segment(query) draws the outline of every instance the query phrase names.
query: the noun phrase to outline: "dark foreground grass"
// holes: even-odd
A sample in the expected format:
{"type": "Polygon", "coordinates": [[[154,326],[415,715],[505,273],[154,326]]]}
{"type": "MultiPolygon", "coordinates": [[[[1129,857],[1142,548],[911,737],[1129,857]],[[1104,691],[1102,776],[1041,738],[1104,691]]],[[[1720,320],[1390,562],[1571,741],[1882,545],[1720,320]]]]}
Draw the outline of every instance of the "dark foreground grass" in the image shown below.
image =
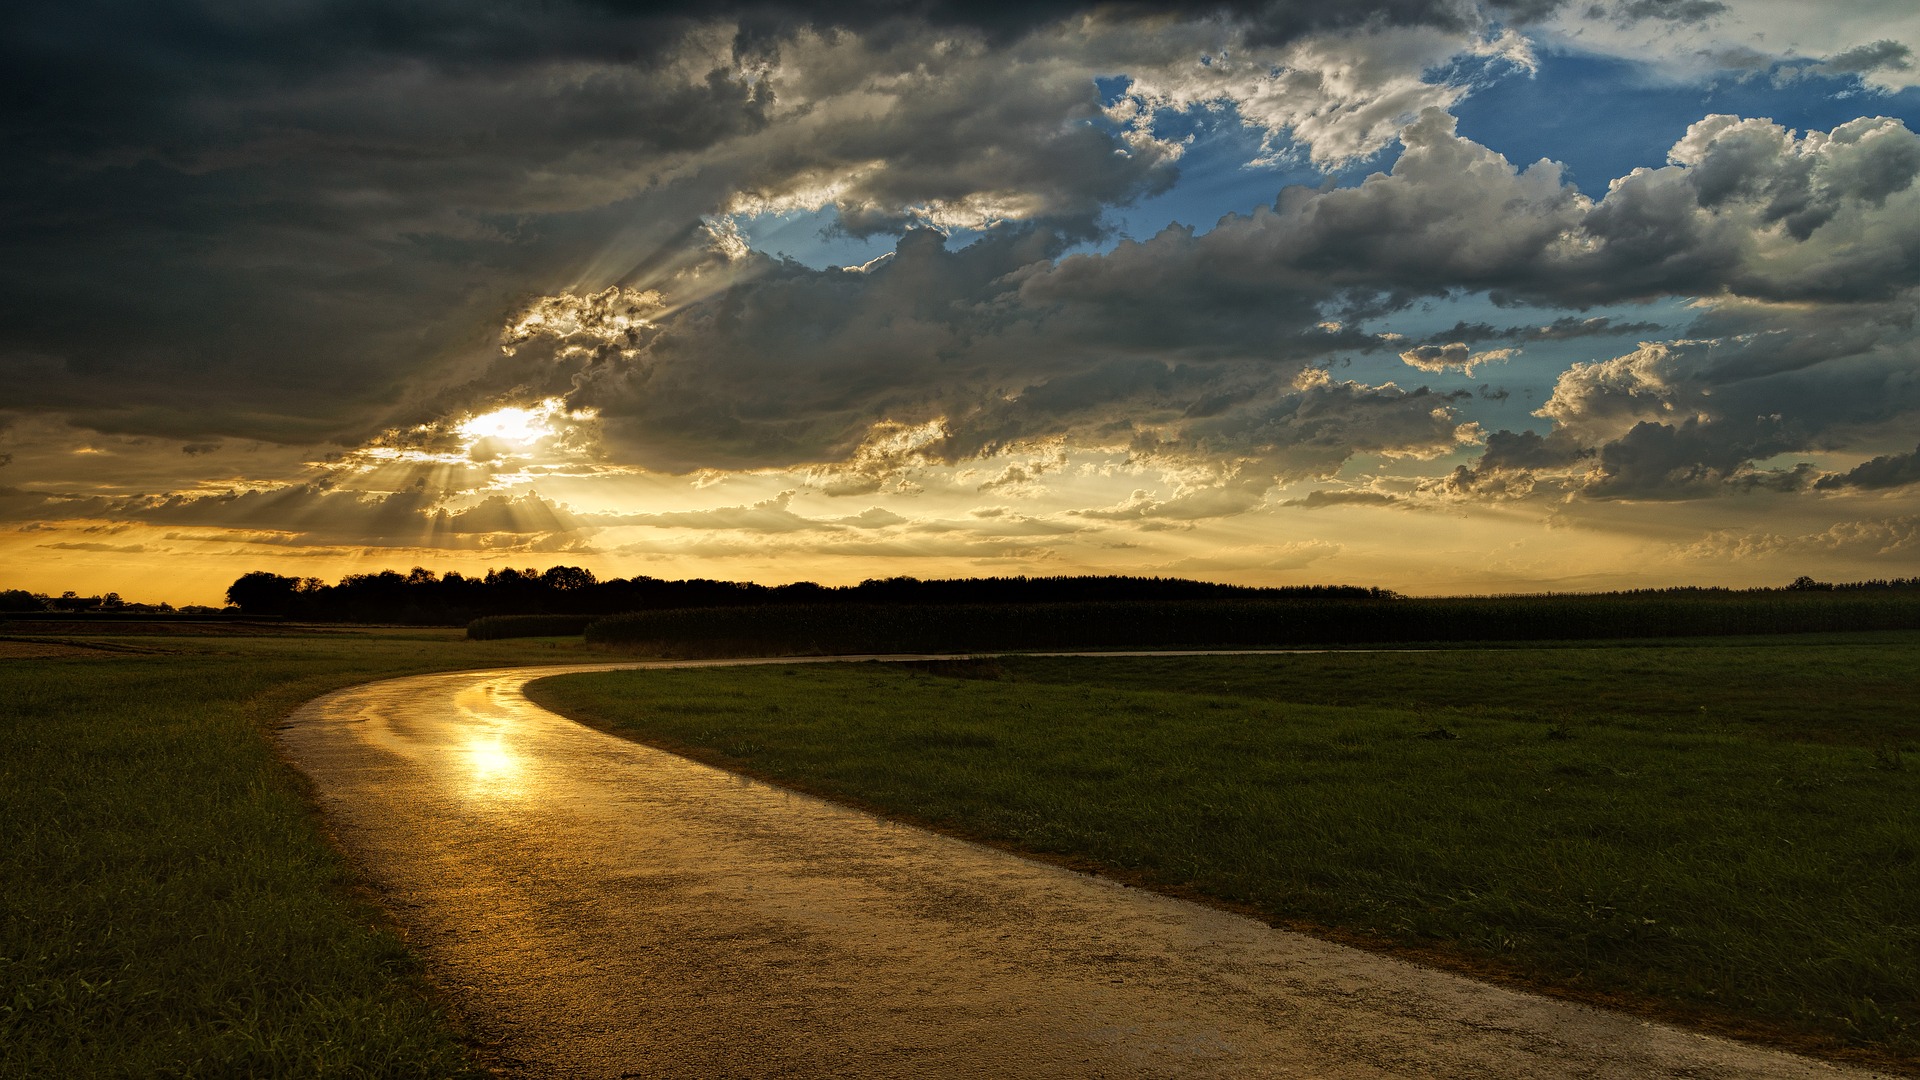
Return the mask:
{"type": "MultiPolygon", "coordinates": [[[[410,672],[556,659],[579,646],[547,642],[475,643],[432,632],[310,636],[100,639],[55,659],[0,658],[0,1077],[326,1076],[435,1077],[479,1075],[466,1050],[424,994],[412,959],[370,906],[352,897],[349,871],[321,838],[294,774],[270,749],[268,727],[301,702],[343,685],[410,672]]],[[[14,654],[56,651],[15,645],[14,654]]]]}
{"type": "Polygon", "coordinates": [[[1909,1067],[1920,1058],[1920,701],[1912,675],[1920,634],[1731,645],[1167,659],[1018,657],[931,670],[867,664],[567,676],[533,684],[534,697],[553,708],[714,761],[978,837],[1112,868],[1136,880],[1243,904],[1275,920],[1736,1033],[1909,1067]]]}

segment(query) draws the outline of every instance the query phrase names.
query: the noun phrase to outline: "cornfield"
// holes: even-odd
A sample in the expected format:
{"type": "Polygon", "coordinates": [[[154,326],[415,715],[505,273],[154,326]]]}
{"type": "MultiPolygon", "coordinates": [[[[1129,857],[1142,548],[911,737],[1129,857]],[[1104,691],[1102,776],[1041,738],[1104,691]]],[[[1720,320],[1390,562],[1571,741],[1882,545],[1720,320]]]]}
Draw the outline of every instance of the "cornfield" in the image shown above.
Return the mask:
{"type": "Polygon", "coordinates": [[[640,611],[604,617],[585,628],[587,641],[687,656],[933,652],[1135,647],[1254,647],[1678,637],[1920,628],[1920,595],[1909,592],[1783,592],[1700,592],[1379,599],[1142,601],[930,605],[812,604],[640,611]]]}

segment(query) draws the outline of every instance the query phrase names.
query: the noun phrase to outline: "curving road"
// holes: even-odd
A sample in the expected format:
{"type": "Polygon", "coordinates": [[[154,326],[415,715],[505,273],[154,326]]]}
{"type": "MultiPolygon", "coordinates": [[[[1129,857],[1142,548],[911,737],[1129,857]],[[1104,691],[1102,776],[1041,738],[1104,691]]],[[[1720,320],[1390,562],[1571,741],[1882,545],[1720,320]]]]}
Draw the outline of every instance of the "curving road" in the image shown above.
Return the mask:
{"type": "Polygon", "coordinates": [[[1492,986],[1269,928],[1252,920],[953,840],[729,774],[581,726],[527,702],[521,688],[532,679],[570,671],[682,665],[662,663],[520,668],[403,678],[340,691],[301,707],[279,731],[287,754],[315,783],[327,820],[505,1075],[531,1077],[912,1076],[1550,1077],[1829,1078],[1873,1076],[1492,986]]]}

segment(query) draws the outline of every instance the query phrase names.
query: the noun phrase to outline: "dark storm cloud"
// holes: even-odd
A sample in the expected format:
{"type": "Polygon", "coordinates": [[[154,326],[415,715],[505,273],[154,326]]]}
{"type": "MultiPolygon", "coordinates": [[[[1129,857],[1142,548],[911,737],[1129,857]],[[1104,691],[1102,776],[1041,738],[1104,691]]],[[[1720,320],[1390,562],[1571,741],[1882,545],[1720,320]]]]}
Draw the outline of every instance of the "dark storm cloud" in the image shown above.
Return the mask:
{"type": "Polygon", "coordinates": [[[1407,24],[1463,27],[1471,8],[1457,0],[1391,0],[1378,4],[617,3],[473,4],[436,0],[390,6],[311,0],[260,7],[184,2],[76,3],[15,9],[0,40],[0,188],[8,259],[0,269],[1,361],[16,378],[10,405],[71,413],[90,427],[193,439],[228,434],[291,442],[363,436],[426,373],[454,376],[521,294],[576,279],[584,260],[619,238],[599,285],[741,196],[789,197],[809,183],[841,183],[838,206],[852,231],[897,229],[928,205],[985,213],[1014,196],[1020,213],[1086,236],[1101,208],[1165,187],[1173,170],[1151,146],[1129,146],[1099,123],[1099,94],[1086,73],[1063,81],[1040,64],[998,61],[1021,37],[1085,14],[1104,24],[1218,16],[1263,43],[1330,29],[1407,24]],[[897,106],[839,117],[821,102],[886,86],[897,106]],[[804,71],[780,67],[796,50],[808,52],[804,71]]]}
{"type": "MultiPolygon", "coordinates": [[[[819,9],[773,5],[362,5],[309,3],[254,10],[187,4],[77,4],[16,15],[0,49],[0,193],[9,258],[0,268],[1,362],[15,375],[11,406],[69,412],[91,427],[193,438],[227,433],[288,442],[364,435],[423,374],[458,371],[522,294],[569,280],[615,237],[622,249],[601,272],[615,276],[744,193],[781,192],[865,167],[847,193],[851,228],[895,227],[909,206],[974,201],[1020,187],[1028,216],[1057,218],[1084,233],[1104,205],[1163,187],[1173,174],[1151,151],[1117,155],[1118,137],[1088,124],[1101,105],[1092,81],[1002,79],[982,46],[952,50],[941,35],[966,26],[959,6],[850,5],[819,9]],[[825,23],[887,30],[872,43],[847,39],[797,72],[778,67],[781,50],[825,48],[790,36],[825,23]],[[828,115],[819,98],[899,82],[889,119],[828,115]],[[777,101],[795,112],[787,128],[768,132],[777,101]],[[753,25],[714,24],[731,12],[753,25]]],[[[1052,16],[1006,10],[985,20],[997,34],[1052,16]]]]}
{"type": "MultiPolygon", "coordinates": [[[[1458,495],[1497,498],[1520,496],[1532,493],[1536,488],[1535,472],[1561,473],[1596,455],[1598,450],[1584,446],[1559,429],[1543,437],[1531,430],[1516,433],[1510,430],[1499,430],[1486,435],[1484,452],[1473,464],[1457,466],[1450,475],[1430,487],[1458,495]]],[[[1548,485],[1558,492],[1561,484],[1548,485]]]]}
{"type": "Polygon", "coordinates": [[[1598,467],[1586,485],[1584,493],[1597,497],[1648,498],[1676,498],[1715,493],[1721,485],[1739,476],[1752,461],[1805,446],[1806,438],[1789,424],[1771,416],[1742,421],[1689,418],[1678,424],[1639,422],[1623,436],[1600,447],[1598,467]]]}
{"type": "Polygon", "coordinates": [[[760,259],[746,281],[640,332],[631,328],[645,303],[599,296],[562,298],[515,342],[506,377],[529,393],[564,395],[570,408],[596,411],[603,437],[618,457],[665,469],[781,466],[852,459],[865,482],[839,492],[875,491],[902,453],[952,461],[1067,433],[1147,453],[1263,460],[1280,472],[1324,474],[1358,451],[1433,456],[1457,442],[1456,396],[1336,380],[1301,370],[1310,359],[1374,341],[1372,337],[1319,326],[1316,294],[1269,294],[1265,305],[1215,305],[1219,318],[1199,319],[1163,298],[1144,314],[1181,324],[1172,336],[1117,304],[1060,296],[1038,304],[1023,289],[1024,274],[1048,267],[1066,241],[1045,228],[998,229],[977,243],[952,251],[935,232],[911,232],[891,257],[866,271],[818,270],[760,259]],[[902,427],[939,421],[941,432],[885,452],[870,439],[881,422],[902,427]]]}
{"type": "MultiPolygon", "coordinates": [[[[1387,0],[1383,3],[1359,4],[1323,3],[1253,3],[1232,5],[1225,9],[1248,22],[1249,39],[1256,44],[1272,44],[1290,41],[1312,33],[1334,30],[1351,30],[1384,25],[1463,29],[1476,24],[1476,13],[1471,5],[1445,0],[1387,0]]],[[[1491,5],[1499,15],[1516,23],[1542,18],[1561,5],[1562,0],[1523,0],[1491,5]]]]}
{"type": "Polygon", "coordinates": [[[1536,279],[1553,245],[1582,220],[1583,199],[1553,164],[1544,162],[1519,172],[1493,151],[1453,135],[1453,117],[1433,108],[1401,135],[1406,148],[1389,174],[1376,174],[1358,187],[1328,191],[1289,186],[1271,206],[1246,215],[1230,215],[1204,236],[1173,228],[1145,241],[1124,243],[1104,257],[1079,256],[1032,273],[1021,288],[1031,303],[1098,302],[1128,313],[1133,324],[1167,326],[1159,332],[1178,337],[1223,315],[1242,326],[1261,318],[1259,300],[1313,306],[1348,293],[1355,310],[1395,310],[1413,296],[1438,295],[1456,289],[1519,288],[1536,279]]]}
{"type": "Polygon", "coordinates": [[[1834,474],[1821,477],[1815,484],[1818,489],[1831,490],[1844,488],[1887,489],[1920,483],[1920,446],[1915,451],[1908,453],[1878,456],[1857,466],[1843,474],[1834,474]]]}
{"type": "Polygon", "coordinates": [[[1461,426],[1451,406],[1459,398],[1420,387],[1408,391],[1394,385],[1372,386],[1322,377],[1303,379],[1300,388],[1271,401],[1187,426],[1174,441],[1161,447],[1172,451],[1197,450],[1210,455],[1256,457],[1282,476],[1329,476],[1355,454],[1370,453],[1427,458],[1440,456],[1473,436],[1461,426]]]}
{"type": "Polygon", "coordinates": [[[1530,430],[1516,433],[1506,429],[1487,435],[1484,451],[1476,466],[1483,470],[1532,470],[1554,468],[1570,465],[1593,454],[1592,450],[1581,447],[1558,432],[1553,432],[1543,437],[1530,430]]]}
{"type": "Polygon", "coordinates": [[[1486,322],[1467,323],[1458,321],[1453,327],[1430,336],[1433,342],[1503,340],[1527,342],[1572,340],[1584,337],[1646,335],[1663,333],[1665,329],[1661,324],[1643,321],[1622,321],[1609,316],[1584,317],[1570,315],[1557,318],[1550,323],[1542,325],[1497,326],[1486,322]]]}
{"type": "Polygon", "coordinates": [[[8,333],[0,347],[10,368],[38,356],[38,377],[20,381],[15,405],[72,411],[96,427],[189,436],[230,432],[298,442],[337,433],[392,401],[403,379],[450,350],[478,345],[525,275],[550,276],[592,244],[564,214],[590,214],[626,193],[597,177],[631,170],[637,158],[756,129],[764,101],[755,88],[711,74],[593,64],[608,49],[579,25],[572,41],[530,18],[463,20],[438,11],[369,13],[357,22],[321,5],[217,18],[210,10],[134,4],[124,9],[72,7],[8,36],[5,169],[0,172],[9,258],[0,273],[8,333]]]}
{"type": "MultiPolygon", "coordinates": [[[[862,272],[819,270],[748,256],[736,285],[609,345],[593,328],[535,333],[499,379],[597,411],[619,453],[653,468],[752,467],[844,460],[878,421],[912,425],[944,417],[945,433],[924,452],[952,461],[1059,434],[1156,453],[1262,460],[1280,474],[1324,475],[1358,452],[1434,457],[1463,440],[1451,395],[1298,377],[1308,365],[1343,352],[1380,349],[1383,339],[1325,316],[1386,313],[1469,286],[1544,304],[1718,295],[1683,340],[1568,370],[1542,412],[1557,423],[1555,465],[1601,455],[1594,494],[1639,491],[1663,475],[1694,494],[1756,453],[1815,448],[1915,407],[1912,390],[1868,391],[1911,355],[1912,289],[1920,279],[1920,220],[1912,187],[1920,141],[1895,121],[1861,121],[1798,138],[1767,122],[1702,121],[1675,150],[1676,165],[1623,177],[1600,203],[1588,201],[1548,162],[1519,171],[1494,152],[1453,134],[1451,117],[1432,110],[1403,134],[1406,149],[1391,171],[1348,190],[1286,189],[1272,207],[1226,218],[1204,236],[1178,226],[1103,254],[1058,258],[1071,236],[1039,225],[998,229],[959,251],[930,231],[908,233],[891,257],[862,272]],[[1792,421],[1764,439],[1749,431],[1751,416],[1791,415],[1792,421]]],[[[1654,324],[1566,315],[1535,326],[1460,326],[1462,340],[1406,349],[1407,363],[1444,371],[1511,355],[1505,348],[1475,355],[1463,340],[1556,341],[1647,332],[1654,324]]],[[[1521,435],[1490,448],[1482,469],[1518,472],[1521,435]]],[[[601,325],[601,299],[572,298],[601,325]]]]}
{"type": "MultiPolygon", "coordinates": [[[[1705,21],[1727,10],[1727,5],[1719,0],[1625,0],[1614,5],[1610,14],[1621,22],[1630,23],[1651,19],[1665,22],[1682,23],[1696,23],[1705,21]]],[[[1592,10],[1599,18],[1606,10],[1596,6],[1592,10]]]]}
{"type": "Polygon", "coordinates": [[[1642,321],[1622,322],[1609,317],[1589,317],[1563,316],[1544,326],[1510,328],[1501,335],[1524,341],[1557,341],[1594,336],[1645,334],[1658,332],[1663,329],[1660,324],[1642,321]]]}
{"type": "Polygon", "coordinates": [[[818,104],[746,146],[742,155],[718,155],[705,170],[729,189],[728,209],[753,212],[830,204],[838,210],[839,228],[856,235],[896,234],[917,221],[968,228],[1004,219],[1047,221],[1083,238],[1092,236],[1103,208],[1162,190],[1173,181],[1177,148],[1150,141],[1126,141],[1106,122],[1097,88],[1086,70],[1052,71],[1053,63],[1023,64],[978,47],[956,49],[937,37],[923,35],[900,41],[799,40],[783,48],[781,56],[795,67],[781,91],[818,104]],[[865,96],[884,100],[841,115],[838,104],[865,96]]]}
{"type": "MultiPolygon", "coordinates": [[[[1431,109],[1405,130],[1393,169],[1350,189],[1287,188],[1270,208],[1063,259],[1108,207],[1166,187],[1178,149],[1108,123],[1085,57],[1053,67],[1068,15],[1139,28],[1140,57],[1176,9],[1167,5],[749,4],[357,5],[310,3],[254,10],[178,4],[74,5],[15,19],[0,49],[0,197],[10,258],[0,265],[9,405],[212,448],[220,435],[293,442],[349,439],[502,401],[554,394],[599,413],[610,449],[641,465],[676,471],[847,461],[879,425],[945,422],[944,434],[911,452],[950,461],[1061,434],[1149,453],[1255,461],[1270,474],[1325,475],[1357,453],[1434,457],[1471,439],[1447,394],[1300,376],[1311,365],[1383,344],[1358,325],[1429,298],[1485,291],[1503,303],[1574,307],[1691,295],[1721,300],[1690,333],[1719,344],[1569,372],[1549,404],[1563,468],[1594,458],[1594,493],[1702,488],[1766,450],[1824,447],[1909,416],[1915,394],[1888,374],[1912,355],[1897,316],[1920,280],[1920,140],[1896,120],[1864,119],[1800,137],[1766,121],[1713,116],[1692,127],[1664,167],[1621,177],[1596,204],[1548,161],[1518,169],[1431,109]],[[827,207],[854,233],[891,232],[925,221],[983,225],[986,239],[959,251],[917,228],[870,271],[817,270],[736,251],[698,227],[702,215],[827,207]],[[593,331],[549,325],[496,345],[528,295],[619,281],[593,331]]],[[[263,530],[315,507],[404,533],[430,517],[424,498],[293,489],[139,507],[143,521],[221,512],[263,530]]],[[[1218,5],[1211,9],[1254,44],[1350,27],[1469,25],[1465,5],[1409,0],[1378,5],[1218,5]]],[[[1535,327],[1468,327],[1407,350],[1425,366],[1462,368],[1476,340],[1547,341],[1647,332],[1652,325],[1568,316],[1535,327]]],[[[454,534],[568,529],[526,507],[491,503],[427,527],[454,534]]],[[[1634,0],[1620,18],[1685,21],[1713,14],[1711,2],[1634,0]]],[[[1489,474],[1550,467],[1516,435],[1481,459],[1489,474]]],[[[1883,49],[1829,62],[1886,67],[1905,58],[1883,49]]]]}
{"type": "Polygon", "coordinates": [[[1913,67],[1913,52],[1907,45],[1891,40],[1880,40],[1843,51],[1807,68],[1795,69],[1797,73],[1828,75],[1863,74],[1881,71],[1906,71],[1913,67]]]}
{"type": "MultiPolygon", "coordinates": [[[[1031,323],[1031,313],[991,310],[996,281],[1010,271],[1057,254],[1066,240],[1048,229],[1003,230],[959,251],[948,251],[940,234],[915,230],[900,241],[894,257],[865,273],[762,261],[757,276],[674,318],[631,360],[611,355],[585,369],[551,365],[549,378],[572,381],[569,404],[598,410],[609,438],[653,467],[683,470],[708,466],[748,466],[837,460],[850,453],[876,421],[918,422],[949,411],[998,384],[1013,390],[1026,353],[1014,340],[1005,352],[976,349],[976,340],[1031,323]]],[[[562,338],[548,345],[561,356],[569,343],[562,338]]]]}
{"type": "MultiPolygon", "coordinates": [[[[935,26],[977,29],[1002,42],[1071,17],[1089,15],[1112,20],[1171,15],[1227,18],[1248,26],[1250,40],[1260,44],[1287,42],[1309,34],[1387,25],[1457,28],[1473,24],[1474,6],[1457,0],[1377,0],[1367,3],[1330,4],[1313,0],[1217,0],[1182,4],[1167,0],[1043,0],[1024,2],[961,2],[957,0],[870,0],[862,2],[804,4],[746,3],[614,5],[631,9],[680,8],[687,11],[737,15],[754,33],[779,32],[798,24],[833,25],[864,29],[891,22],[923,20],[935,26]]],[[[1493,10],[1512,22],[1542,18],[1563,5],[1564,0],[1521,0],[1490,5],[1493,10]]]]}
{"type": "MultiPolygon", "coordinates": [[[[1084,14],[1107,20],[1220,17],[1256,28],[1256,39],[1268,44],[1318,32],[1385,25],[1468,26],[1474,7],[1459,0],[1384,0],[1378,3],[1240,2],[1193,3],[1065,0],[1017,3],[893,2],[790,3],[725,0],[646,2],[579,0],[535,4],[471,3],[443,0],[381,5],[344,0],[306,0],[255,8],[176,0],[80,1],[17,11],[9,23],[0,86],[6,89],[8,127],[81,154],[100,152],[102,134],[166,131],[173,136],[216,133],[175,111],[179,100],[230,101],[291,86],[318,86],[386,70],[398,62],[476,75],[509,75],[562,62],[642,66],[670,55],[689,27],[721,20],[733,26],[732,48],[749,55],[776,49],[798,30],[843,28],[883,37],[913,37],[923,28],[982,31],[998,44],[1084,14]]],[[[1557,4],[1495,5],[1495,9],[1539,17],[1557,4]]],[[[665,125],[691,139],[702,117],[696,114],[665,125]]]]}

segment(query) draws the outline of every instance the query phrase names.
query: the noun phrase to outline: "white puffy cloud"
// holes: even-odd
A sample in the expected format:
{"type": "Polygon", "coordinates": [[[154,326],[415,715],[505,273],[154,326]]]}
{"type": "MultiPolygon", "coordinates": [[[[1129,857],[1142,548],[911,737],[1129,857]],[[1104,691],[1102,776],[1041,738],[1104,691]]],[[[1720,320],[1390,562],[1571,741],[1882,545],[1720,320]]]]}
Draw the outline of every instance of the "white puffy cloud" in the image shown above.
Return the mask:
{"type": "Polygon", "coordinates": [[[1760,464],[1781,455],[1830,454],[1840,448],[1904,443],[1920,415],[1920,382],[1913,365],[1920,350],[1913,294],[1885,301],[1821,305],[1760,303],[1729,298],[1704,305],[1687,338],[1648,343],[1614,358],[1574,364],[1562,373],[1536,415],[1554,424],[1550,436],[1494,431],[1479,462],[1456,473],[1455,483],[1488,494],[1510,493],[1516,472],[1558,477],[1586,494],[1615,497],[1674,497],[1771,487],[1788,490],[1894,486],[1904,466],[1898,455],[1884,455],[1852,474],[1824,476],[1808,461],[1760,464]]]}
{"type": "Polygon", "coordinates": [[[1554,421],[1559,432],[1589,446],[1616,439],[1641,422],[1692,419],[1701,404],[1697,390],[1689,395],[1678,385],[1680,372],[1709,347],[1707,342],[1678,341],[1667,343],[1645,343],[1636,351],[1607,360],[1574,364],[1558,377],[1550,397],[1535,414],[1554,421]]]}
{"type": "Polygon", "coordinates": [[[1517,354],[1520,350],[1508,348],[1486,350],[1475,353],[1466,342],[1452,342],[1445,344],[1426,344],[1404,350],[1399,353],[1400,359],[1409,366],[1430,373],[1457,372],[1471,377],[1477,367],[1484,364],[1503,362],[1517,354]]]}
{"type": "Polygon", "coordinates": [[[1380,25],[1357,33],[1315,36],[1267,50],[1247,40],[1245,33],[1195,39],[1193,54],[1172,61],[1156,60],[1126,68],[1133,78],[1127,99],[1114,115],[1145,128],[1156,111],[1232,104],[1245,124],[1264,130],[1271,153],[1298,144],[1311,162],[1328,168],[1377,154],[1396,140],[1405,124],[1429,108],[1448,109],[1467,93],[1466,86],[1428,80],[1425,73],[1459,59],[1498,60],[1531,70],[1534,62],[1527,38],[1512,30],[1483,33],[1458,27],[1380,25]]]}

